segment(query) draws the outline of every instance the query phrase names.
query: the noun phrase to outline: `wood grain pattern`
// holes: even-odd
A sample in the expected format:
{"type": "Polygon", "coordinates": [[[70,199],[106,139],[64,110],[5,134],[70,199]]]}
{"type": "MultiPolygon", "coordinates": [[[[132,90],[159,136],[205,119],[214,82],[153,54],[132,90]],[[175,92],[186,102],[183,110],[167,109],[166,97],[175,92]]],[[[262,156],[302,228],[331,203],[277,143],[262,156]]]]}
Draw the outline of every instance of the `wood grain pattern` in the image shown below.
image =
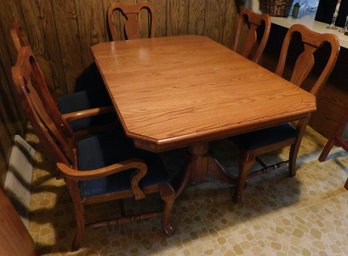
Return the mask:
{"type": "MultiPolygon", "coordinates": [[[[19,20],[33,45],[35,55],[37,55],[40,63],[44,68],[45,74],[53,90],[60,96],[68,93],[74,90],[81,74],[85,72],[92,59],[89,52],[89,46],[97,42],[111,40],[106,32],[106,15],[107,9],[112,2],[133,3],[143,0],[108,0],[98,1],[94,0],[88,1],[74,0],[48,1],[44,0],[30,1],[9,0],[1,2],[0,14],[1,28],[0,38],[2,43],[0,47],[2,68],[7,78],[1,77],[2,93],[6,91],[2,106],[11,106],[9,110],[4,110],[11,118],[5,120],[3,125],[8,128],[11,134],[2,133],[0,139],[11,141],[14,133],[23,128],[24,124],[16,103],[15,94],[12,90],[12,80],[10,74],[10,68],[16,61],[16,52],[11,42],[9,31],[14,20],[19,20]]],[[[181,34],[204,34],[212,38],[220,40],[228,27],[219,26],[218,24],[225,24],[225,20],[229,15],[220,16],[221,10],[214,14],[214,6],[219,5],[218,10],[229,8],[228,13],[235,14],[235,8],[231,1],[193,0],[182,0],[178,1],[170,0],[147,0],[155,4],[156,14],[156,37],[181,34]],[[210,24],[215,24],[212,30],[210,24]]],[[[146,26],[146,17],[144,17],[144,26],[146,26]]],[[[3,152],[9,151],[6,147],[3,152]]],[[[234,22],[232,19],[227,22],[234,22]]],[[[224,40],[219,41],[225,44],[224,40]]]]}
{"type": "Polygon", "coordinates": [[[182,0],[168,0],[167,3],[167,35],[180,35],[187,34],[188,9],[188,1],[182,0]]]}
{"type": "Polygon", "coordinates": [[[69,94],[75,90],[75,82],[81,73],[83,69],[82,57],[81,48],[79,42],[80,39],[78,29],[77,14],[76,12],[75,1],[64,0],[62,1],[52,1],[52,7],[55,18],[58,21],[62,21],[56,25],[56,31],[58,38],[60,46],[62,59],[66,80],[68,90],[69,94]]]}
{"type": "Polygon", "coordinates": [[[136,40],[121,42],[103,43],[92,47],[92,51],[110,94],[113,100],[128,136],[137,140],[149,141],[153,144],[152,150],[161,150],[174,145],[181,146],[190,141],[190,143],[212,140],[271,125],[288,119],[294,120],[316,109],[314,96],[306,92],[283,79],[206,37],[196,36],[183,36],[136,40]]]}
{"type": "Polygon", "coordinates": [[[28,231],[22,222],[18,214],[8,198],[1,187],[0,190],[0,206],[1,204],[0,213],[1,226],[0,233],[0,246],[2,255],[23,256],[33,256],[37,255],[35,251],[35,246],[33,241],[28,231]]]}
{"type": "Polygon", "coordinates": [[[93,62],[93,58],[90,51],[90,46],[106,40],[106,27],[103,22],[103,6],[101,5],[99,0],[91,0],[87,1],[83,0],[75,0],[77,13],[78,17],[77,16],[78,21],[79,35],[80,40],[79,41],[81,48],[82,59],[83,63],[83,67],[89,67],[93,62]]]}
{"type": "Polygon", "coordinates": [[[206,5],[206,1],[198,0],[192,0],[190,1],[189,2],[189,7],[188,28],[188,34],[202,35],[204,31],[205,19],[206,5]]]}

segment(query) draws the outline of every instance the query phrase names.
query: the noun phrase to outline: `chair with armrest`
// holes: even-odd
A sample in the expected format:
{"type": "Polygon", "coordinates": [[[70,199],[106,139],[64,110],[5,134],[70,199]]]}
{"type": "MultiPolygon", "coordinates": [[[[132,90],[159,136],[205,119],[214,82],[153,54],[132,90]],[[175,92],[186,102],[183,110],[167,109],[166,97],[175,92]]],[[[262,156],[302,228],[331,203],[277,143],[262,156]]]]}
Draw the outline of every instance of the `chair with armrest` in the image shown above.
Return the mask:
{"type": "MultiPolygon", "coordinates": [[[[99,87],[88,91],[87,90],[83,90],[60,97],[56,97],[51,90],[39,65],[32,51],[27,57],[29,58],[34,70],[33,74],[36,82],[35,85],[41,88],[39,91],[42,98],[46,103],[49,109],[53,112],[58,112],[54,110],[58,105],[59,117],[61,112],[69,123],[73,131],[79,132],[82,135],[104,129],[109,126],[115,124],[117,119],[109,97],[104,87],[98,86],[99,87]],[[99,115],[83,118],[81,118],[81,111],[87,110],[88,108],[89,111],[103,113],[103,115],[99,115]]],[[[18,52],[21,47],[30,47],[28,39],[21,25],[18,21],[15,21],[10,32],[12,40],[18,52]]]]}
{"type": "Polygon", "coordinates": [[[125,4],[116,2],[112,3],[108,9],[107,19],[108,23],[108,27],[110,31],[113,42],[114,41],[122,39],[122,35],[116,31],[118,31],[117,26],[123,26],[120,24],[114,23],[114,19],[113,14],[118,11],[126,18],[124,25],[124,27],[120,27],[120,31],[124,32],[125,39],[137,39],[141,37],[139,21],[138,19],[140,13],[143,9],[148,11],[149,19],[149,23],[147,37],[155,37],[155,31],[156,27],[155,20],[155,7],[149,2],[142,2],[144,1],[138,3],[130,5],[125,4]]]}
{"type": "MultiPolygon", "coordinates": [[[[265,173],[281,166],[284,164],[289,164],[289,175],[293,177],[296,173],[296,160],[299,148],[308,119],[298,121],[295,126],[288,123],[236,136],[231,138],[237,145],[240,153],[239,160],[239,180],[238,189],[236,195],[236,201],[240,202],[243,191],[246,185],[246,179],[256,175],[265,173]],[[270,165],[263,163],[259,157],[264,154],[281,149],[286,146],[291,146],[288,160],[270,165]],[[250,169],[257,161],[264,167],[250,174],[250,169]]],[[[331,72],[336,62],[340,48],[338,38],[332,34],[321,34],[310,30],[306,27],[300,24],[296,24],[289,28],[284,40],[276,70],[276,74],[280,76],[284,76],[284,70],[287,58],[290,42],[295,35],[302,36],[300,40],[304,50],[296,57],[290,79],[291,82],[299,86],[303,85],[306,78],[310,75],[315,63],[314,53],[322,47],[330,45],[329,56],[322,70],[316,79],[311,80],[309,91],[315,96],[325,83],[331,72]]]]}
{"type": "MultiPolygon", "coordinates": [[[[329,153],[334,145],[342,148],[346,151],[348,152],[348,141],[343,136],[344,130],[348,121],[348,112],[346,112],[341,119],[336,127],[334,132],[332,136],[329,139],[323,149],[320,155],[318,160],[321,162],[325,161],[329,153]]],[[[344,186],[348,191],[348,177],[347,179],[344,186]]]]}
{"type": "Polygon", "coordinates": [[[262,55],[268,40],[270,32],[271,24],[271,20],[269,14],[258,14],[246,8],[241,8],[240,13],[237,19],[235,31],[236,31],[233,39],[232,50],[236,51],[240,50],[241,54],[245,57],[257,63],[258,63],[262,55]],[[245,24],[247,27],[247,31],[244,39],[242,41],[244,32],[245,24]],[[258,28],[262,27],[263,29],[262,33],[257,33],[258,28]],[[257,38],[259,34],[261,37],[257,38]]]}
{"type": "Polygon", "coordinates": [[[44,102],[33,84],[33,67],[27,61],[26,55],[30,55],[30,48],[21,48],[19,54],[16,65],[12,68],[12,76],[24,111],[45,150],[56,163],[68,188],[74,209],[76,224],[76,232],[72,247],[73,251],[79,248],[81,238],[87,226],[98,227],[102,225],[126,223],[162,215],[162,225],[166,234],[170,235],[175,231],[169,222],[171,211],[175,197],[175,193],[170,183],[169,177],[158,155],[149,152],[134,148],[132,142],[123,135],[112,130],[82,139],[78,141],[63,118],[62,122],[66,125],[64,130],[56,123],[50,112],[48,112],[44,102]],[[164,203],[162,210],[129,216],[114,217],[110,219],[86,224],[84,206],[114,200],[133,198],[137,200],[144,199],[146,194],[158,192],[164,203]]]}

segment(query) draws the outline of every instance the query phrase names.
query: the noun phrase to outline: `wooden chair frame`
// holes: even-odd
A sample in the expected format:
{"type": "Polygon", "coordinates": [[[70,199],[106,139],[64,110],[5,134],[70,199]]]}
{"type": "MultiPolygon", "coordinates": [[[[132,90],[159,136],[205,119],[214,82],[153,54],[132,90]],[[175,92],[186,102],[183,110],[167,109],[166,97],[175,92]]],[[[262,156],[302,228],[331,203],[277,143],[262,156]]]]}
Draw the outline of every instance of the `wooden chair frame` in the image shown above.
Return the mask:
{"type": "Polygon", "coordinates": [[[21,47],[25,46],[29,46],[30,44],[26,34],[24,31],[22,26],[18,20],[14,21],[11,29],[10,32],[12,40],[17,51],[18,52],[21,47]]]}
{"type": "Polygon", "coordinates": [[[107,18],[108,22],[108,27],[111,33],[112,39],[114,41],[118,40],[117,34],[117,30],[115,26],[113,26],[113,11],[118,10],[126,17],[126,21],[124,26],[124,30],[127,39],[136,39],[140,38],[140,30],[138,22],[138,15],[142,9],[146,9],[149,11],[150,19],[150,24],[151,22],[149,37],[155,37],[156,23],[154,15],[155,13],[155,7],[149,2],[141,2],[131,5],[114,2],[110,6],[108,10],[107,18]]]}
{"type": "MultiPolygon", "coordinates": [[[[309,115],[308,118],[300,120],[296,125],[297,136],[275,143],[252,149],[243,149],[243,145],[239,145],[240,151],[239,170],[240,174],[239,181],[238,190],[236,194],[236,201],[240,203],[243,191],[246,185],[246,178],[251,177],[268,172],[281,166],[288,163],[289,165],[289,176],[296,176],[296,161],[301,141],[307,124],[309,120],[309,115]],[[268,166],[259,159],[259,156],[282,148],[290,144],[289,160],[281,162],[268,166]],[[260,170],[250,173],[250,169],[257,160],[262,166],[260,170]]],[[[329,43],[331,46],[331,52],[328,60],[324,68],[310,90],[311,93],[316,96],[325,83],[334,67],[338,56],[340,47],[339,42],[336,36],[332,34],[321,34],[310,30],[303,25],[297,24],[289,28],[283,43],[280,56],[275,73],[280,76],[283,76],[285,66],[290,42],[295,33],[300,33],[302,38],[302,42],[304,46],[304,50],[297,58],[290,80],[290,81],[300,87],[310,73],[315,63],[314,52],[325,43],[329,43]]]]}
{"type": "MultiPolygon", "coordinates": [[[[348,121],[348,111],[347,111],[342,118],[335,129],[334,133],[329,139],[325,145],[320,155],[318,160],[321,162],[325,161],[329,153],[334,145],[343,148],[344,150],[348,152],[348,141],[342,137],[346,125],[348,121]]],[[[344,186],[348,191],[348,177],[347,179],[344,186]]]]}
{"type": "Polygon", "coordinates": [[[102,225],[127,223],[132,221],[149,218],[162,214],[162,225],[165,233],[169,235],[173,234],[174,229],[169,222],[171,211],[175,198],[175,193],[169,182],[164,182],[146,186],[140,189],[139,182],[147,174],[147,165],[142,160],[136,159],[131,159],[93,170],[86,170],[82,171],[78,170],[77,147],[76,139],[74,135],[71,131],[67,134],[65,129],[69,129],[65,120],[61,118],[64,130],[61,125],[57,125],[53,117],[46,106],[32,80],[34,69],[30,62],[32,56],[30,47],[22,47],[19,52],[16,65],[12,69],[12,76],[24,111],[29,121],[36,132],[45,150],[50,154],[52,159],[56,162],[70,193],[74,209],[76,224],[76,232],[72,247],[73,250],[77,250],[80,246],[80,240],[87,226],[98,227],[102,225]],[[154,212],[133,216],[125,216],[105,221],[101,221],[93,223],[86,223],[84,211],[84,205],[115,200],[128,198],[143,199],[147,193],[159,192],[164,203],[163,212],[154,212]],[[79,181],[86,180],[94,180],[98,178],[121,172],[130,169],[135,169],[136,173],[131,177],[131,188],[116,192],[94,196],[82,197],[80,195],[79,181]]]}
{"type": "Polygon", "coordinates": [[[235,51],[237,51],[241,40],[244,24],[247,24],[248,28],[247,34],[245,39],[245,43],[241,52],[244,57],[248,58],[257,63],[259,62],[264,50],[268,40],[270,32],[271,24],[271,17],[267,14],[258,14],[246,8],[241,8],[240,13],[237,20],[236,25],[235,31],[236,31],[233,41],[232,48],[235,51]],[[257,29],[264,23],[264,29],[262,38],[258,40],[257,35],[257,29]]]}

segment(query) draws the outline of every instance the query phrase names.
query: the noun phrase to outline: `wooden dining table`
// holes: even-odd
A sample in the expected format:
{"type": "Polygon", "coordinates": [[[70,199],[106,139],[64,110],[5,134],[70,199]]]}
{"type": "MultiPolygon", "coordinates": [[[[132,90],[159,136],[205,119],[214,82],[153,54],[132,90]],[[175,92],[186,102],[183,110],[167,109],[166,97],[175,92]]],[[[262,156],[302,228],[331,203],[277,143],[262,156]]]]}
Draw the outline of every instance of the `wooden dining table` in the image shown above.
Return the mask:
{"type": "Polygon", "coordinates": [[[239,134],[298,120],[309,119],[310,113],[316,110],[316,101],[313,95],[226,47],[205,36],[186,35],[122,41],[104,42],[91,47],[92,53],[126,134],[134,143],[136,147],[155,152],[161,152],[173,149],[187,147],[192,155],[176,191],[179,195],[189,181],[200,184],[209,173],[226,182],[235,183],[236,179],[228,175],[216,159],[209,155],[209,142],[239,134]]]}

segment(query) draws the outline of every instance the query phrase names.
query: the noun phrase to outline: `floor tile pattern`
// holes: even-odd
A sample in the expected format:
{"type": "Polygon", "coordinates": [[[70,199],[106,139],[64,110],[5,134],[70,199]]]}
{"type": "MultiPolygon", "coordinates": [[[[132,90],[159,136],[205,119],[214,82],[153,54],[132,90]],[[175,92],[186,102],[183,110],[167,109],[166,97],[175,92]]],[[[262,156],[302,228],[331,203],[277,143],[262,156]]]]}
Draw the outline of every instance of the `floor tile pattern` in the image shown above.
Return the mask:
{"type": "MultiPolygon", "coordinates": [[[[348,171],[348,157],[342,150],[335,148],[326,162],[320,163],[317,159],[326,140],[308,127],[299,152],[297,175],[292,178],[288,177],[287,167],[283,167],[274,172],[251,179],[244,194],[244,201],[238,206],[232,200],[235,188],[210,178],[205,183],[197,185],[191,184],[175,202],[172,220],[177,232],[171,237],[166,237],[162,232],[159,218],[118,226],[110,226],[87,230],[82,240],[82,248],[76,252],[70,252],[70,245],[73,238],[75,224],[71,202],[63,181],[56,179],[54,165],[45,155],[38,152],[36,156],[36,167],[34,171],[30,212],[30,232],[37,246],[39,253],[45,255],[103,255],[107,256],[118,255],[227,255],[306,255],[348,255],[348,192],[343,187],[348,171]]],[[[238,153],[228,140],[211,143],[211,153],[218,158],[231,175],[236,175],[237,171],[236,157],[238,153]]],[[[185,166],[186,150],[177,150],[163,154],[163,158],[174,179],[185,166]]],[[[113,216],[119,214],[119,208],[116,201],[87,208],[88,219],[91,220],[106,216],[113,216]]],[[[129,199],[125,204],[128,211],[143,210],[147,208],[161,207],[159,198],[155,195],[139,203],[129,199]]],[[[287,157],[289,148],[266,157],[266,161],[287,157]]],[[[28,139],[37,150],[41,148],[35,136],[29,134],[28,139]]]]}

